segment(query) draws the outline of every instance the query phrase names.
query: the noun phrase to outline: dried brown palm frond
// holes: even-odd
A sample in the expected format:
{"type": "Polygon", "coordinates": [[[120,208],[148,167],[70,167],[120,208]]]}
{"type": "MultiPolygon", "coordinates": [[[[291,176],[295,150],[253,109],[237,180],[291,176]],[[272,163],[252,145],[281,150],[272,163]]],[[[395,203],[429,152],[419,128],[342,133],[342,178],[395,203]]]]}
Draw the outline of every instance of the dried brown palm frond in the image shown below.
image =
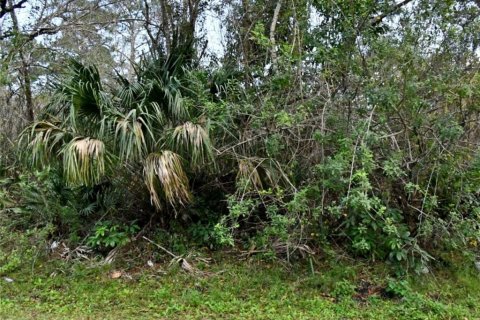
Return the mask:
{"type": "Polygon", "coordinates": [[[236,180],[239,185],[243,186],[245,191],[254,189],[259,190],[269,187],[275,188],[282,183],[291,184],[284,172],[282,170],[279,164],[271,159],[263,159],[252,157],[248,158],[243,158],[238,160],[238,170],[236,180]]]}
{"type": "Polygon", "coordinates": [[[173,132],[170,144],[183,152],[189,155],[193,166],[198,166],[213,161],[213,156],[212,147],[208,133],[201,125],[190,122],[187,122],[182,125],[177,126],[173,132]]]}
{"type": "Polygon", "coordinates": [[[184,205],[191,201],[191,194],[189,190],[188,180],[181,163],[181,157],[177,154],[171,151],[166,150],[159,153],[152,153],[147,157],[144,168],[145,180],[146,184],[151,196],[151,200],[153,204],[157,209],[161,209],[161,201],[158,192],[160,186],[166,199],[171,205],[179,204],[184,205]]]}
{"type": "Polygon", "coordinates": [[[262,181],[258,170],[259,164],[254,162],[249,159],[242,159],[238,161],[237,182],[245,186],[245,189],[255,188],[256,189],[263,189],[262,181]]]}
{"type": "Polygon", "coordinates": [[[67,144],[63,151],[63,164],[65,175],[67,182],[73,185],[93,185],[99,183],[105,172],[105,154],[106,152],[104,143],[99,140],[91,138],[77,137],[67,144]]]}
{"type": "Polygon", "coordinates": [[[258,249],[254,246],[248,250],[240,252],[240,258],[250,257],[255,254],[259,254],[274,251],[277,257],[285,257],[289,261],[290,256],[296,253],[300,254],[303,258],[316,255],[315,251],[309,246],[303,242],[295,243],[287,241],[277,239],[271,243],[271,247],[258,249]]]}
{"type": "Polygon", "coordinates": [[[89,256],[92,252],[92,250],[86,246],[78,246],[74,248],[71,248],[67,246],[64,242],[61,242],[54,250],[52,247],[52,253],[56,253],[57,254],[63,259],[68,260],[66,261],[75,260],[90,260],[89,256]]]}

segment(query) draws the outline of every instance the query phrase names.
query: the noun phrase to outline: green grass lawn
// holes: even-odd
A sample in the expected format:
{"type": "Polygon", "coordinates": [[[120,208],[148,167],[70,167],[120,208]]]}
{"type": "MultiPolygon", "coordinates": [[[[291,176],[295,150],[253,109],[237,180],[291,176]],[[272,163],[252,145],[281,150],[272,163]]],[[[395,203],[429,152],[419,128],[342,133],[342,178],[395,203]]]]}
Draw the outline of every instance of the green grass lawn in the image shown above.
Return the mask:
{"type": "Polygon", "coordinates": [[[15,282],[9,283],[0,278],[0,319],[480,319],[480,276],[474,269],[436,272],[410,278],[406,281],[388,280],[382,266],[374,267],[367,264],[349,264],[332,262],[317,266],[314,275],[309,267],[297,266],[293,269],[288,270],[280,266],[257,262],[234,262],[223,259],[221,263],[214,263],[203,267],[209,275],[191,275],[179,268],[170,268],[164,273],[154,269],[131,271],[116,280],[110,277],[115,267],[89,267],[85,264],[48,263],[38,268],[8,275],[15,282]],[[386,287],[403,297],[388,297],[385,291],[386,287]]]}

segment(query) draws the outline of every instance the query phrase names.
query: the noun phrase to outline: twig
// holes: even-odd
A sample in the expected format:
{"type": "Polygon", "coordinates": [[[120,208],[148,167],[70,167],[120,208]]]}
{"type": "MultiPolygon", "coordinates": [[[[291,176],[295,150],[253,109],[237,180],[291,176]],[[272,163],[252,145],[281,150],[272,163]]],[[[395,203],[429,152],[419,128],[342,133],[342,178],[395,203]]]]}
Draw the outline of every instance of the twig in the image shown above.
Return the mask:
{"type": "Polygon", "coordinates": [[[180,258],[180,257],[174,254],[170,251],[162,246],[156,243],[144,236],[142,236],[143,239],[157,247],[173,257],[174,258],[176,259],[180,258]]]}

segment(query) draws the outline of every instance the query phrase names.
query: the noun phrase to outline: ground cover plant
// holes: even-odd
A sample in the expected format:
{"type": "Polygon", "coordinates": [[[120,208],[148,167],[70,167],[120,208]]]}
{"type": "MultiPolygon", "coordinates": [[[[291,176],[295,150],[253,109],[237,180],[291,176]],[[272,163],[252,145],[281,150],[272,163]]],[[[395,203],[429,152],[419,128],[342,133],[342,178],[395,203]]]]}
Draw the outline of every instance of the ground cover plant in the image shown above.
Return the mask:
{"type": "Polygon", "coordinates": [[[480,283],[477,272],[472,270],[444,270],[439,273],[417,276],[402,280],[387,277],[381,266],[369,266],[364,262],[340,262],[317,265],[315,274],[306,266],[297,266],[290,270],[285,269],[278,265],[252,260],[239,264],[226,257],[222,257],[221,262],[202,267],[209,274],[200,276],[185,272],[175,266],[169,269],[162,265],[138,271],[118,269],[112,266],[94,267],[83,264],[71,265],[50,262],[32,272],[10,273],[15,282],[1,284],[0,315],[3,319],[116,319],[120,318],[151,319],[367,319],[477,319],[480,313],[478,305],[480,283]],[[117,279],[115,273],[122,273],[117,279]]]}

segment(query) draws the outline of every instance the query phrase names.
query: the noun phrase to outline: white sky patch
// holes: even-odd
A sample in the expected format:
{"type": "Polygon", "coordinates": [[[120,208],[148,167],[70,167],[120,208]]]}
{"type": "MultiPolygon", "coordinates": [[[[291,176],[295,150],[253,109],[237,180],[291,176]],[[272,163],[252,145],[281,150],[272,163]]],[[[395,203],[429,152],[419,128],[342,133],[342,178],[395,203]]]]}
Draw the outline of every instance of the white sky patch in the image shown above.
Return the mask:
{"type": "Polygon", "coordinates": [[[223,56],[224,52],[224,32],[222,24],[222,18],[216,13],[210,9],[205,13],[205,20],[204,25],[205,31],[205,35],[208,41],[207,52],[210,54],[218,57],[223,56]]]}

